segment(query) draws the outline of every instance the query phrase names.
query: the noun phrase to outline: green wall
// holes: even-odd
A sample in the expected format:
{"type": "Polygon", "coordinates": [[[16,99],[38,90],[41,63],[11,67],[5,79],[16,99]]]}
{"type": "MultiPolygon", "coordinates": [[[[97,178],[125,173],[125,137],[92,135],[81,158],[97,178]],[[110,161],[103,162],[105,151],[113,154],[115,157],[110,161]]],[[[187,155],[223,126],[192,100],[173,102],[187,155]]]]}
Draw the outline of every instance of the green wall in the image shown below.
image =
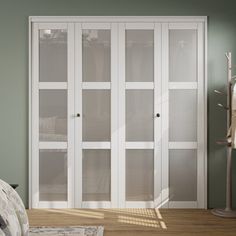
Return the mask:
{"type": "MultiPolygon", "coordinates": [[[[0,178],[12,183],[19,183],[18,191],[27,206],[28,199],[28,93],[28,16],[41,15],[151,15],[162,16],[187,15],[191,16],[200,15],[205,15],[209,16],[208,41],[208,154],[208,207],[219,207],[224,206],[225,198],[225,185],[226,153],[224,147],[218,146],[214,143],[218,138],[222,138],[225,134],[226,118],[225,113],[215,106],[219,99],[223,104],[226,100],[213,94],[213,89],[224,89],[226,82],[226,61],[224,55],[225,51],[232,51],[234,60],[236,65],[236,18],[235,9],[236,5],[235,0],[216,1],[212,0],[109,0],[0,0],[0,178]]],[[[233,166],[234,185],[236,185],[236,161],[234,161],[233,166]]],[[[234,204],[236,207],[236,186],[234,189],[234,204]]]]}

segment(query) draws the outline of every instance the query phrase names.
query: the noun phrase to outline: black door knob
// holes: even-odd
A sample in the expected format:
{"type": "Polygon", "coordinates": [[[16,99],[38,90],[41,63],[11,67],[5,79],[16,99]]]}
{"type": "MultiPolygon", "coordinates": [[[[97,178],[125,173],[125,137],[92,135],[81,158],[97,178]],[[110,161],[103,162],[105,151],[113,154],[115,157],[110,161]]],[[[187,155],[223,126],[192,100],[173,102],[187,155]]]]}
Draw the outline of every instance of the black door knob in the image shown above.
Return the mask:
{"type": "Polygon", "coordinates": [[[160,114],[158,113],[157,112],[156,117],[160,117],[160,114]]]}
{"type": "Polygon", "coordinates": [[[78,112],[76,116],[79,117],[80,117],[80,114],[78,112]]]}

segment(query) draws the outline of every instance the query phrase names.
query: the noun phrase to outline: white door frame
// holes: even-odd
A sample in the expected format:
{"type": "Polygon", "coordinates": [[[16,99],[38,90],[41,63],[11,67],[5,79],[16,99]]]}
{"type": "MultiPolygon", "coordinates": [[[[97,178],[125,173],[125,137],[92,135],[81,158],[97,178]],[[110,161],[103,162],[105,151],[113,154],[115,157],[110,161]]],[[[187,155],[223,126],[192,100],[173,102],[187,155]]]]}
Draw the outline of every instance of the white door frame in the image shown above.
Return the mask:
{"type": "MultiPolygon", "coordinates": [[[[74,100],[81,101],[81,94],[73,93],[77,89],[83,89],[90,88],[96,84],[82,83],[81,66],[82,58],[78,51],[81,50],[77,43],[73,44],[72,42],[81,40],[80,29],[82,25],[86,28],[93,27],[95,22],[98,28],[104,27],[111,28],[112,33],[111,36],[113,43],[117,45],[111,52],[111,57],[113,62],[118,62],[119,58],[125,56],[116,50],[124,47],[119,39],[122,35],[117,36],[117,31],[121,32],[124,22],[126,22],[126,28],[154,28],[155,39],[154,48],[154,60],[162,62],[161,68],[155,68],[154,75],[154,82],[160,84],[162,79],[162,95],[160,98],[155,91],[155,113],[159,112],[158,104],[165,99],[164,91],[178,87],[183,88],[187,87],[196,88],[196,84],[185,84],[165,83],[168,79],[168,60],[167,53],[159,53],[157,38],[162,41],[162,52],[168,51],[168,39],[167,37],[169,28],[180,27],[186,28],[186,26],[198,28],[198,40],[202,40],[203,44],[198,44],[198,54],[201,59],[198,60],[198,104],[201,109],[197,112],[203,114],[198,119],[198,127],[202,126],[202,129],[198,128],[198,154],[200,158],[198,158],[198,175],[198,189],[197,204],[188,202],[164,204],[165,198],[168,203],[168,175],[162,174],[162,179],[155,179],[156,182],[162,181],[162,193],[160,199],[149,205],[151,207],[190,207],[207,208],[207,17],[203,16],[190,17],[182,16],[176,17],[168,16],[164,17],[148,16],[114,16],[97,17],[89,16],[30,16],[29,19],[29,207],[39,207],[38,203],[38,188],[35,184],[38,180],[38,169],[37,171],[38,161],[37,155],[34,151],[39,149],[38,136],[38,90],[44,88],[52,88],[56,85],[42,83],[38,84],[38,68],[37,39],[37,31],[38,27],[55,27],[55,24],[68,28],[68,43],[76,45],[68,48],[68,80],[68,89],[71,91],[71,95],[68,99],[68,119],[70,119],[69,114],[81,113],[81,104],[74,105],[74,100]],[[160,38],[158,36],[160,31],[162,32],[160,38]]],[[[77,207],[81,206],[82,198],[78,194],[82,189],[82,185],[74,182],[75,179],[83,179],[74,168],[70,168],[69,175],[70,183],[68,190],[70,195],[68,203],[55,205],[58,207],[77,207]],[[79,187],[74,191],[74,185],[79,187]]],[[[118,107],[124,101],[118,102],[118,94],[116,87],[123,88],[124,83],[117,83],[119,76],[119,80],[124,79],[124,67],[120,64],[119,70],[116,66],[111,66],[111,75],[112,81],[111,85],[103,84],[108,90],[111,86],[112,94],[112,98],[118,107]]],[[[168,168],[168,157],[163,162],[163,157],[168,155],[168,148],[176,147],[177,143],[167,143],[168,137],[158,135],[157,128],[159,123],[155,122],[155,151],[159,145],[158,140],[162,139],[162,156],[162,160],[153,162],[157,170],[161,163],[162,172],[168,168]]],[[[111,205],[104,203],[104,207],[126,207],[120,202],[125,202],[121,195],[125,196],[122,191],[124,180],[123,178],[118,188],[120,195],[115,191],[111,190],[111,205]]],[[[81,152],[72,139],[68,143],[68,160],[69,166],[77,166],[81,160],[72,158],[72,155],[82,157],[81,152]]],[[[125,149],[123,140],[119,141],[119,148],[113,143],[118,143],[118,134],[114,133],[111,138],[111,152],[112,156],[121,155],[125,149]]],[[[70,122],[68,129],[68,135],[73,136],[74,130],[79,130],[83,127],[81,119],[76,119],[75,122],[70,122]]],[[[120,161],[118,164],[118,157],[111,159],[111,167],[114,174],[111,178],[111,183],[116,183],[118,176],[114,166],[119,165],[120,167],[125,165],[120,161]]],[[[118,119],[115,109],[111,108],[111,112],[114,113],[111,130],[118,126],[118,119]]],[[[168,110],[162,107],[161,117],[168,117],[168,110]]],[[[167,120],[161,118],[162,130],[168,125],[167,120]]],[[[52,203],[44,203],[40,207],[52,207],[52,203]]],[[[186,148],[197,144],[182,144],[186,148]]],[[[147,207],[147,204],[139,203],[138,207],[147,207]]],[[[119,135],[124,135],[124,130],[119,129],[119,135]]],[[[58,88],[63,88],[67,85],[60,83],[58,88]]],[[[81,132],[76,139],[82,141],[81,132]]],[[[128,204],[125,206],[136,207],[138,205],[128,204]]],[[[126,88],[133,85],[126,83],[126,88]]],[[[98,206],[92,203],[88,206],[98,206]]],[[[40,144],[41,147],[48,144],[40,144]]],[[[146,83],[147,88],[151,86],[146,83]]],[[[119,120],[122,118],[119,113],[119,120]]],[[[155,188],[155,192],[160,191],[155,188]]],[[[89,145],[84,142],[83,145],[89,145]]]]}

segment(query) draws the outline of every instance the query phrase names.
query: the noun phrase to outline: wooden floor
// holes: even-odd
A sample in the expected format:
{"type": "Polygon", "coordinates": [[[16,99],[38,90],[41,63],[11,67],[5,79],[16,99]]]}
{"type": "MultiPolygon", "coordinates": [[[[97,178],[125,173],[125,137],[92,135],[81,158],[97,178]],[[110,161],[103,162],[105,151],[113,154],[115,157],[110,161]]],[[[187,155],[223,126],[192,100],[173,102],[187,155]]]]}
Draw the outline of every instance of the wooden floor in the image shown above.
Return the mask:
{"type": "Polygon", "coordinates": [[[217,236],[230,235],[236,235],[236,219],[225,219],[213,216],[208,210],[200,210],[164,209],[160,210],[150,209],[68,209],[64,210],[56,209],[36,209],[28,211],[30,226],[65,226],[88,225],[103,225],[105,229],[104,236],[139,236],[174,235],[188,236],[195,235],[217,236]]]}

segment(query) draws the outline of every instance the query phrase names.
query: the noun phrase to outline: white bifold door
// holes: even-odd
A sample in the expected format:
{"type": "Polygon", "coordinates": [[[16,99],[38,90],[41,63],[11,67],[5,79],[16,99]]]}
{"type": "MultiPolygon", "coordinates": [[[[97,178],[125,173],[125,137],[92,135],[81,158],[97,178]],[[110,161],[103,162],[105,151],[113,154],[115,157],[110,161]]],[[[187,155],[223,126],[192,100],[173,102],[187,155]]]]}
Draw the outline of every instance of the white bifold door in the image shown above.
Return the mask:
{"type": "Polygon", "coordinates": [[[63,18],[49,23],[43,18],[32,18],[31,49],[32,54],[30,67],[31,73],[30,144],[31,148],[30,169],[30,207],[37,208],[98,207],[104,208],[109,207],[176,207],[205,208],[205,185],[205,108],[204,66],[205,20],[200,18],[195,22],[178,23],[180,22],[147,21],[139,23],[133,20],[117,18],[117,21],[99,18],[96,22],[91,18],[86,19],[78,18],[70,22],[70,17],[63,23],[63,18]]]}

